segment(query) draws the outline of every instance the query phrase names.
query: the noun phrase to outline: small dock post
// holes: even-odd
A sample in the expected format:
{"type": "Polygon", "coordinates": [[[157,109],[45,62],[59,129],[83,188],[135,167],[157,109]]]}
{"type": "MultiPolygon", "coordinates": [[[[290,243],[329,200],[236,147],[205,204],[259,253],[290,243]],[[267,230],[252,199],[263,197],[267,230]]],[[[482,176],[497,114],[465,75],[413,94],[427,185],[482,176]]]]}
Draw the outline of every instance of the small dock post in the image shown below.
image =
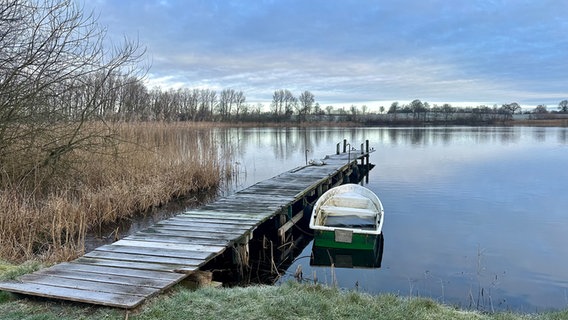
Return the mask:
{"type": "Polygon", "coordinates": [[[365,163],[366,167],[366,175],[365,179],[366,183],[369,183],[369,173],[371,168],[370,167],[370,160],[369,151],[370,153],[369,144],[369,139],[365,140],[365,149],[366,155],[364,158],[365,163]]]}

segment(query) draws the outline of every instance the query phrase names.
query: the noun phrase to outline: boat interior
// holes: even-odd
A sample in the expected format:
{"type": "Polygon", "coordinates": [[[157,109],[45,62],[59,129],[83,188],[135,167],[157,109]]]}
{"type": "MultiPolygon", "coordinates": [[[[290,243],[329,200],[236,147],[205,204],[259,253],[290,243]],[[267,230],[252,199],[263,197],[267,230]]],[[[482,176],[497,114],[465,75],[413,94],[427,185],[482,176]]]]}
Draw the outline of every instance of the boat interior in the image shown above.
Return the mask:
{"type": "Polygon", "coordinates": [[[321,226],[336,227],[354,228],[366,230],[374,230],[377,228],[378,210],[370,199],[354,193],[345,193],[328,199],[321,207],[317,218],[316,216],[316,224],[321,226]]]}

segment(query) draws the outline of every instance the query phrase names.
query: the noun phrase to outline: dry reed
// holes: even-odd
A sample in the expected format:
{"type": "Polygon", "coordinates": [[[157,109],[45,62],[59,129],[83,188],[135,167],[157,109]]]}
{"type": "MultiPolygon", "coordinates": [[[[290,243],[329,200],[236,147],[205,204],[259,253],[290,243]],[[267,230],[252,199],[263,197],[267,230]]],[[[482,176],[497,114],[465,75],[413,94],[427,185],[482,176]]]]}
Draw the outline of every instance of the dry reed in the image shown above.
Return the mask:
{"type": "Polygon", "coordinates": [[[87,151],[79,150],[69,154],[65,160],[72,164],[63,173],[41,180],[41,186],[23,187],[10,184],[0,186],[0,258],[10,261],[37,259],[45,261],[59,261],[72,259],[83,253],[86,232],[97,226],[130,217],[146,209],[163,204],[173,199],[194,193],[216,191],[224,177],[231,175],[231,157],[214,136],[214,130],[188,124],[139,123],[117,125],[115,143],[87,151]]]}

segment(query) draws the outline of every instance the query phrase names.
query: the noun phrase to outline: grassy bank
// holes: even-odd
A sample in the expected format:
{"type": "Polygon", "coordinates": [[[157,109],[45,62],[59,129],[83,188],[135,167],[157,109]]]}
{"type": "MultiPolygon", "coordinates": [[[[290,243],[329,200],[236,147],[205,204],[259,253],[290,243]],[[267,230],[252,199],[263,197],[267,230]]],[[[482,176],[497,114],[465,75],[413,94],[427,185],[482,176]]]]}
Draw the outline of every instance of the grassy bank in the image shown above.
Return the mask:
{"type": "MultiPolygon", "coordinates": [[[[230,174],[230,154],[220,154],[220,144],[209,130],[190,124],[139,123],[135,124],[121,124],[111,128],[113,135],[111,143],[102,143],[87,149],[79,149],[60,159],[55,174],[48,165],[43,169],[34,171],[36,178],[27,179],[25,183],[4,183],[0,188],[0,258],[10,261],[37,259],[44,261],[59,261],[71,259],[83,252],[86,231],[94,227],[120,219],[128,218],[146,209],[163,204],[175,198],[198,192],[214,192],[226,174],[230,174]]],[[[3,174],[10,177],[9,167],[15,168],[22,159],[14,158],[12,166],[5,166],[3,174]]],[[[33,156],[33,149],[27,153],[33,156]]]]}
{"type": "Polygon", "coordinates": [[[484,314],[473,311],[466,311],[439,304],[433,300],[422,298],[406,298],[388,294],[373,296],[361,293],[344,291],[319,285],[309,285],[293,283],[287,283],[281,286],[257,286],[245,288],[207,288],[191,290],[179,285],[167,293],[152,299],[137,310],[129,311],[86,305],[43,300],[39,299],[30,300],[18,298],[0,291],[0,319],[55,319],[59,320],[68,319],[564,319],[568,318],[568,311],[538,314],[520,314],[506,313],[484,314]]]}

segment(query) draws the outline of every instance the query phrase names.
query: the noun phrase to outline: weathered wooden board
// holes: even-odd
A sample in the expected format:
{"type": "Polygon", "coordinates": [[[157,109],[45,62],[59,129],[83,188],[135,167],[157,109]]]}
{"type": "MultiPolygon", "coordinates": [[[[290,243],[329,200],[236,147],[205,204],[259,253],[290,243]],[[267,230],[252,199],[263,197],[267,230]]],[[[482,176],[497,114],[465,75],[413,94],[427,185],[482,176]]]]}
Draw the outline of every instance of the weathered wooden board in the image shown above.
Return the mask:
{"type": "MultiPolygon", "coordinates": [[[[89,264],[99,266],[106,266],[122,268],[127,269],[150,270],[155,271],[161,271],[174,272],[177,268],[188,267],[184,264],[163,264],[157,263],[135,262],[115,260],[104,259],[85,257],[79,257],[76,261],[82,264],[89,264]]],[[[197,266],[194,268],[197,269],[197,266]]]]}
{"type": "Polygon", "coordinates": [[[227,239],[212,238],[208,239],[204,238],[178,237],[173,236],[152,234],[142,233],[137,233],[123,239],[130,240],[134,240],[147,241],[168,243],[187,244],[193,244],[208,245],[216,247],[222,246],[226,246],[232,242],[227,239]]]}
{"type": "Polygon", "coordinates": [[[113,245],[133,246],[136,247],[142,246],[150,248],[159,248],[180,250],[191,251],[206,252],[210,253],[221,252],[226,248],[225,244],[216,246],[212,245],[190,244],[184,244],[175,242],[151,241],[148,239],[141,240],[131,239],[123,239],[114,243],[113,245]]]}
{"type": "Polygon", "coordinates": [[[98,248],[93,251],[102,251],[124,253],[146,255],[156,256],[163,257],[186,258],[197,259],[204,260],[208,258],[212,253],[200,251],[195,251],[181,250],[162,248],[156,248],[141,246],[130,246],[118,245],[115,244],[111,245],[105,245],[98,248]]]}
{"type": "Polygon", "coordinates": [[[220,233],[215,235],[217,236],[212,237],[211,233],[205,232],[197,232],[185,233],[177,231],[171,232],[166,231],[168,230],[158,230],[149,228],[139,232],[126,238],[133,238],[146,237],[150,239],[154,238],[157,239],[161,238],[159,237],[176,239],[179,243],[187,242],[185,243],[213,244],[213,245],[219,243],[222,241],[228,242],[238,238],[243,234],[231,233],[220,233]]]}
{"type": "MultiPolygon", "coordinates": [[[[131,287],[147,287],[157,289],[161,289],[169,284],[172,280],[163,280],[145,277],[137,277],[121,275],[114,275],[102,273],[82,272],[72,269],[64,269],[60,270],[48,268],[34,273],[34,275],[44,275],[53,276],[61,278],[92,281],[96,283],[100,282],[105,283],[109,283],[127,285],[131,287]]],[[[19,281],[23,281],[21,277],[19,281]]]]}
{"type": "Polygon", "coordinates": [[[240,232],[239,230],[227,231],[205,230],[187,230],[187,231],[176,229],[173,230],[165,228],[159,227],[152,227],[144,230],[141,234],[160,235],[164,235],[180,237],[209,239],[213,237],[213,233],[215,236],[215,238],[230,240],[238,238],[246,232],[240,232]]]}
{"type": "Polygon", "coordinates": [[[182,221],[177,221],[169,221],[165,223],[159,223],[154,225],[154,228],[160,228],[173,230],[190,231],[206,231],[213,230],[218,232],[221,231],[247,231],[251,229],[255,224],[240,224],[220,223],[204,222],[202,221],[198,222],[194,221],[190,222],[182,221]]]}
{"type": "Polygon", "coordinates": [[[226,220],[242,220],[243,224],[245,222],[247,223],[252,221],[254,222],[271,217],[272,216],[266,213],[256,214],[251,214],[243,212],[237,212],[233,209],[226,209],[222,211],[217,211],[209,210],[209,208],[204,208],[202,212],[185,212],[171,219],[196,218],[203,217],[203,218],[207,217],[226,220]]]}
{"type": "Polygon", "coordinates": [[[124,294],[144,297],[145,296],[150,296],[160,291],[158,290],[160,289],[143,286],[133,286],[124,284],[108,283],[98,281],[96,282],[80,279],[72,279],[50,275],[40,274],[30,274],[21,276],[19,280],[23,282],[46,285],[56,287],[60,287],[74,289],[78,289],[90,291],[111,293],[124,294]]]}
{"type": "Polygon", "coordinates": [[[0,289],[16,293],[66,300],[86,303],[97,304],[113,307],[126,308],[134,308],[144,301],[147,297],[133,295],[113,293],[99,292],[77,289],[57,287],[32,283],[18,282],[5,282],[0,284],[0,289]]]}
{"type": "Polygon", "coordinates": [[[104,259],[107,260],[132,261],[133,262],[143,261],[148,263],[161,264],[171,264],[193,266],[197,266],[204,261],[201,259],[176,258],[170,257],[163,257],[152,255],[146,255],[126,253],[114,252],[102,251],[94,250],[84,255],[84,257],[104,259]]]}
{"type": "Polygon", "coordinates": [[[130,277],[149,278],[155,280],[162,280],[165,282],[176,282],[182,279],[182,275],[168,271],[155,271],[145,270],[129,269],[126,273],[125,269],[120,267],[98,266],[90,264],[82,264],[76,261],[58,264],[44,270],[51,270],[55,271],[68,270],[75,271],[80,274],[95,273],[113,275],[123,275],[127,274],[130,277]]]}
{"type": "Polygon", "coordinates": [[[233,219],[229,217],[221,218],[216,217],[212,217],[208,215],[194,215],[182,213],[174,218],[169,219],[165,221],[159,222],[159,224],[169,224],[173,225],[177,224],[186,225],[190,225],[193,223],[205,223],[214,224],[222,226],[226,225],[237,226],[251,226],[256,224],[259,221],[255,219],[233,219]]]}
{"type": "Polygon", "coordinates": [[[236,242],[249,237],[260,224],[288,213],[288,208],[305,197],[316,194],[314,190],[343,182],[343,176],[349,174],[354,163],[366,155],[352,153],[326,156],[326,165],[299,167],[264,181],[196,209],[188,210],[177,216],[157,223],[153,226],[129,236],[112,244],[100,247],[69,263],[63,263],[20,277],[19,281],[0,282],[0,289],[24,294],[124,308],[137,307],[143,300],[171,287],[185,278],[190,273],[225,251],[236,242]]]}

